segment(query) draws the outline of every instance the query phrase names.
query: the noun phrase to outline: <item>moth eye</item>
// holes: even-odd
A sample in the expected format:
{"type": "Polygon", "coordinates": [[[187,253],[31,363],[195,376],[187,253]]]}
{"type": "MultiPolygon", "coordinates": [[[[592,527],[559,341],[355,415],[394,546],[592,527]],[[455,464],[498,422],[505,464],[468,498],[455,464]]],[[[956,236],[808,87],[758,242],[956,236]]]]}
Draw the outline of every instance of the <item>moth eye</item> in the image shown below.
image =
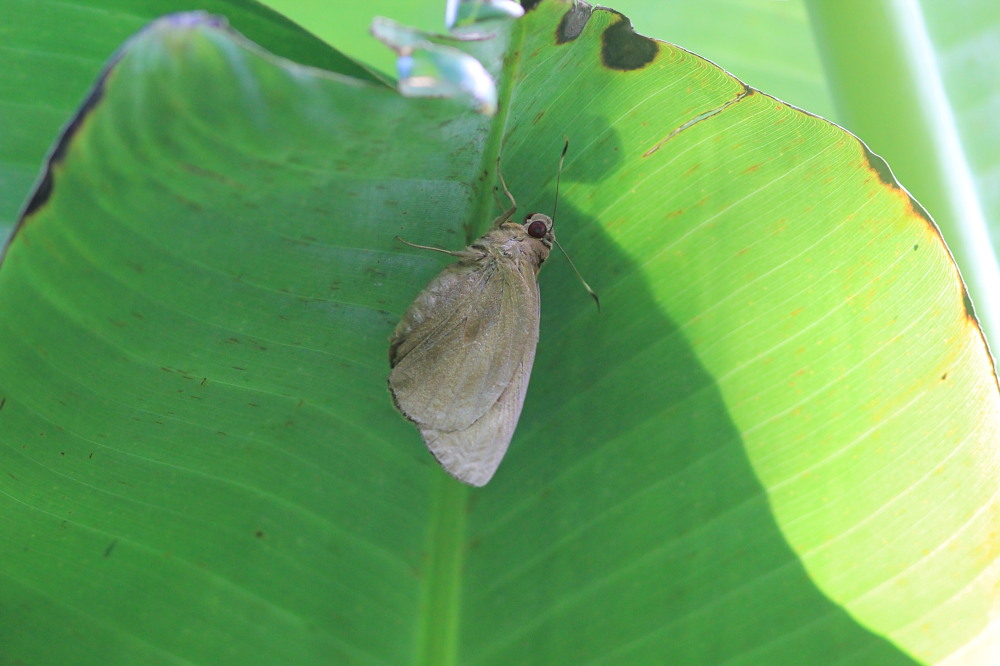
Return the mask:
{"type": "Polygon", "coordinates": [[[529,235],[537,239],[541,239],[546,235],[548,228],[545,222],[541,220],[535,220],[528,225],[527,231],[529,235]]]}

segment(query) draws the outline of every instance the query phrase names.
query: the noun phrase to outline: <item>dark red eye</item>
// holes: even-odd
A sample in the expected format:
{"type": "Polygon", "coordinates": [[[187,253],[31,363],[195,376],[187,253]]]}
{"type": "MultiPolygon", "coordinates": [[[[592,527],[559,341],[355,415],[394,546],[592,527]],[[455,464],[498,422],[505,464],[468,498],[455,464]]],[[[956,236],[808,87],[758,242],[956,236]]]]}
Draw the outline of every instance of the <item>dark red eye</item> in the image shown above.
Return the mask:
{"type": "Polygon", "coordinates": [[[535,220],[528,225],[527,231],[529,235],[537,239],[540,239],[544,237],[548,231],[548,228],[545,222],[541,220],[535,220]]]}

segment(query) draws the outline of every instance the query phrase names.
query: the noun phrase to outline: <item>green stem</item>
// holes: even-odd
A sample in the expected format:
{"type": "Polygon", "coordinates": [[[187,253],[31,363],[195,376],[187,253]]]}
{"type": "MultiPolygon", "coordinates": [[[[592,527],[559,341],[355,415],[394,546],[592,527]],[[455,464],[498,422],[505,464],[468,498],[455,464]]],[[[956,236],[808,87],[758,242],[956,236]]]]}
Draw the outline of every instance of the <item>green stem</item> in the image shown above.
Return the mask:
{"type": "Polygon", "coordinates": [[[457,663],[458,652],[462,570],[464,562],[468,487],[442,472],[437,474],[438,479],[433,492],[427,550],[422,607],[420,615],[422,623],[418,637],[417,663],[432,666],[450,666],[457,663]]]}
{"type": "MultiPolygon", "coordinates": [[[[487,231],[490,224],[508,204],[506,196],[500,195],[501,204],[498,208],[492,193],[492,185],[500,183],[496,173],[498,156],[502,159],[501,153],[505,136],[516,75],[520,65],[520,49],[525,37],[524,30],[515,23],[509,30],[503,65],[497,76],[498,98],[498,111],[491,123],[492,129],[487,136],[483,148],[483,159],[480,169],[494,177],[484,179],[477,206],[473,206],[474,216],[466,226],[467,244],[471,244],[473,240],[487,231]]],[[[501,164],[501,170],[506,165],[501,164]]]]}

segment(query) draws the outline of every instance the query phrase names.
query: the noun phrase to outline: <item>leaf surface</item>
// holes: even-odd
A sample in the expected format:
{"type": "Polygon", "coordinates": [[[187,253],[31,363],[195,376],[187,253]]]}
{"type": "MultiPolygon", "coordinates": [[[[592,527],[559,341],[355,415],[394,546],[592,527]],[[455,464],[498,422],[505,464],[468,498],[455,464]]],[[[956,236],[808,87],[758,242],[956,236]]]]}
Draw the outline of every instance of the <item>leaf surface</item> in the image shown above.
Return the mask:
{"type": "Polygon", "coordinates": [[[21,611],[0,629],[0,642],[16,660],[84,663],[663,663],[905,663],[940,660],[960,652],[987,624],[996,581],[998,389],[988,354],[953,263],[932,222],[856,137],[747,87],[696,55],[633,34],[621,14],[543,1],[512,28],[503,71],[485,48],[487,68],[501,72],[501,113],[492,121],[470,114],[462,100],[408,100],[375,81],[307,68],[264,53],[204,14],[160,20],[128,44],[64,139],[0,267],[0,456],[4,469],[0,584],[5,602],[21,611]],[[542,273],[542,333],[527,402],[510,453],[485,489],[467,490],[435,466],[412,426],[395,415],[385,387],[387,337],[412,298],[442,266],[442,259],[400,246],[393,236],[456,250],[490,223],[496,151],[522,212],[551,210],[563,134],[571,135],[555,231],[603,299],[600,314],[557,256],[542,273]]]}

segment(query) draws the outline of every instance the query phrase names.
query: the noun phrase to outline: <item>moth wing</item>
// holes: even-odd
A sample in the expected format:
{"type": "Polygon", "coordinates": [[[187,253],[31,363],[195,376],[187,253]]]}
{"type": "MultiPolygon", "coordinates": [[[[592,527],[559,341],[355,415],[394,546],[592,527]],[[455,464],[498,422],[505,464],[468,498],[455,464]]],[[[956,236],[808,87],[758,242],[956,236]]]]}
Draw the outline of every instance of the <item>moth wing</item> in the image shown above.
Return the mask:
{"type": "MultiPolygon", "coordinates": [[[[524,374],[524,358],[530,356],[526,370],[530,371],[538,336],[539,305],[537,280],[533,269],[525,265],[501,269],[494,259],[472,264],[458,263],[445,268],[420,294],[404,316],[391,339],[389,387],[401,412],[421,429],[444,433],[460,432],[469,429],[493,409],[508,390],[515,376],[524,374]]],[[[524,397],[521,389],[511,428],[511,434],[524,397]]],[[[478,428],[487,427],[485,420],[478,428]]]]}
{"type": "Polygon", "coordinates": [[[534,347],[524,351],[525,355],[511,381],[496,401],[481,418],[463,431],[444,431],[420,427],[421,434],[428,448],[446,471],[463,482],[476,486],[483,486],[491,479],[507,451],[522,409],[534,358],[534,347]]]}

